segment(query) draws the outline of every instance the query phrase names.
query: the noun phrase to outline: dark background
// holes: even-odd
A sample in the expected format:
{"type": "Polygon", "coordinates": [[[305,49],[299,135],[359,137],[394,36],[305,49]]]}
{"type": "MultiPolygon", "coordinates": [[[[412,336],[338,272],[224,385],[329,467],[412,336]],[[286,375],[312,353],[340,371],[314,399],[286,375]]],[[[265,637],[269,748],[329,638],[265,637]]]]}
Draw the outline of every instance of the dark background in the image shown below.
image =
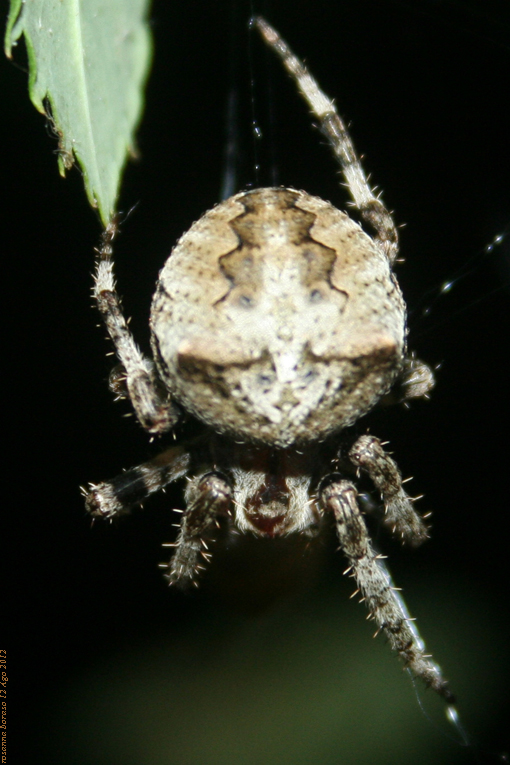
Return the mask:
{"type": "MultiPolygon", "coordinates": [[[[311,552],[246,540],[215,556],[200,591],[189,595],[167,589],[156,566],[165,556],[159,545],[174,536],[172,507],[183,505],[179,487],[146,503],[145,509],[115,525],[89,524],[78,485],[105,479],[157,452],[122,404],[114,404],[106,386],[109,348],[89,299],[93,253],[101,228],[88,206],[77,170],[62,181],[57,174],[56,142],[27,98],[26,73],[2,60],[3,104],[2,134],[5,339],[4,446],[8,459],[2,505],[3,604],[6,608],[9,691],[9,762],[157,765],[236,763],[487,763],[507,761],[508,631],[508,358],[509,238],[488,253],[486,247],[509,227],[509,24],[507,3],[359,1],[261,2],[252,10],[266,14],[338,104],[368,169],[400,225],[404,264],[397,271],[410,307],[410,345],[431,365],[441,364],[431,401],[372,414],[365,424],[390,445],[405,475],[414,475],[413,493],[426,495],[420,509],[434,511],[432,540],[418,551],[403,550],[384,534],[379,542],[428,643],[458,696],[458,710],[477,747],[462,749],[437,700],[419,687],[420,701],[381,637],[374,641],[362,607],[347,599],[353,589],[333,537],[326,535],[311,552]],[[440,285],[453,279],[454,289],[438,298],[440,285]]],[[[156,54],[138,139],[141,160],[127,168],[120,209],[139,205],[124,225],[116,253],[120,291],[139,343],[148,348],[148,309],[157,274],[177,237],[218,200],[225,168],[226,101],[233,88],[239,101],[237,187],[285,183],[345,206],[333,160],[285,74],[246,25],[252,9],[248,2],[174,3],[157,0],[151,12],[156,54]],[[252,120],[262,129],[262,141],[253,139],[252,120]]]]}

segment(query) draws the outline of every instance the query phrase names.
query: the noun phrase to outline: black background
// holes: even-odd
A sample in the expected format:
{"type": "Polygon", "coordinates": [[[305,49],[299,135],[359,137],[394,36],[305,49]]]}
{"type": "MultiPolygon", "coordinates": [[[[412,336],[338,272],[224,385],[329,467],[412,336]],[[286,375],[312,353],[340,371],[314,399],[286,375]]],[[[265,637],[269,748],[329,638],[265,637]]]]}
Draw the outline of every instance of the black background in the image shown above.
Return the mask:
{"type": "MultiPolygon", "coordinates": [[[[3,101],[2,138],[5,337],[3,410],[5,474],[2,507],[3,604],[8,604],[9,762],[141,765],[213,763],[500,763],[508,745],[504,708],[508,692],[508,357],[509,239],[488,254],[483,250],[509,225],[509,22],[506,2],[397,2],[377,0],[278,3],[260,0],[252,10],[266,14],[338,104],[368,169],[400,225],[404,263],[397,271],[410,307],[410,345],[431,365],[441,364],[432,401],[376,413],[365,421],[371,431],[388,441],[405,475],[414,474],[413,492],[425,495],[420,508],[434,511],[432,540],[418,551],[405,551],[384,535],[379,542],[429,645],[459,697],[458,710],[478,747],[462,749],[431,693],[419,691],[431,722],[421,711],[409,678],[402,674],[381,637],[374,642],[362,608],[347,600],[352,589],[333,539],[325,537],[314,552],[287,558],[287,545],[246,542],[216,556],[200,591],[189,595],[167,589],[155,565],[165,557],[158,545],[173,538],[171,507],[182,505],[179,486],[118,525],[90,525],[77,487],[105,479],[157,452],[122,404],[113,404],[105,382],[111,361],[90,298],[93,253],[101,228],[88,206],[77,170],[62,181],[57,174],[55,141],[27,98],[25,72],[2,60],[3,101]],[[454,289],[436,300],[440,284],[454,279],[454,289]]],[[[226,100],[233,86],[239,98],[237,188],[281,182],[345,205],[333,160],[288,79],[247,24],[252,8],[247,2],[173,3],[158,0],[151,14],[156,53],[138,140],[141,160],[127,169],[120,208],[138,207],[124,224],[116,253],[118,281],[137,339],[147,349],[149,303],[158,272],[177,237],[218,200],[225,168],[226,100]],[[253,139],[253,118],[264,138],[253,139]]]]}

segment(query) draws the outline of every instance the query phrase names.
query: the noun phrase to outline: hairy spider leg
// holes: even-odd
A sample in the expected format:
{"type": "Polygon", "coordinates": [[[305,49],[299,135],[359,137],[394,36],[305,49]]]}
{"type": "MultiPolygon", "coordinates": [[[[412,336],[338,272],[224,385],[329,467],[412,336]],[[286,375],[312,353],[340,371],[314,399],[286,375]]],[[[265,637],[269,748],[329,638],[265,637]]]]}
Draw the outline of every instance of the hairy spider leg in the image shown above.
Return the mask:
{"type": "Polygon", "coordinates": [[[325,95],[314,78],[299,59],[295,56],[282,38],[262,17],[256,17],[253,22],[268,45],[274,50],[293,79],[298,89],[314,115],[319,121],[320,127],[327,139],[339,164],[355,205],[365,222],[372,226],[376,233],[374,242],[393,265],[398,253],[398,236],[396,227],[391,215],[380,199],[375,196],[369,184],[346,127],[336,109],[334,102],[325,95]]]}
{"type": "Polygon", "coordinates": [[[352,463],[367,474],[381,494],[385,509],[384,522],[389,528],[405,542],[417,546],[428,538],[427,528],[421,517],[413,507],[413,499],[405,492],[401,474],[395,462],[383,449],[380,442],[376,437],[367,435],[359,437],[348,453],[352,463]]]}
{"type": "Polygon", "coordinates": [[[207,562],[210,556],[204,536],[210,536],[219,516],[230,515],[233,493],[230,484],[221,473],[211,472],[193,479],[188,483],[185,494],[187,508],[183,515],[177,540],[173,546],[175,550],[168,564],[161,564],[160,567],[168,570],[165,576],[170,585],[186,586],[190,584],[197,586],[196,576],[203,567],[201,563],[207,562]]]}
{"type": "Polygon", "coordinates": [[[109,335],[114,344],[116,353],[124,368],[126,375],[125,384],[138,420],[148,432],[158,434],[168,431],[179,420],[179,411],[171,402],[167,391],[158,377],[154,363],[143,355],[134,340],[123,314],[113,274],[112,243],[118,231],[117,221],[113,219],[103,233],[101,246],[98,252],[93,294],[109,335]]]}
{"type": "Polygon", "coordinates": [[[438,666],[426,656],[424,643],[415,627],[399,594],[392,586],[391,579],[383,564],[380,556],[376,554],[371,544],[367,528],[360,511],[357,500],[357,492],[353,484],[342,479],[341,475],[331,475],[323,483],[319,493],[322,508],[334,514],[340,546],[349,563],[349,571],[355,580],[369,611],[369,615],[386,635],[392,648],[404,662],[405,667],[409,669],[450,704],[454,702],[454,698],[438,666]]]}
{"type": "Polygon", "coordinates": [[[161,490],[170,483],[186,475],[189,469],[191,460],[189,449],[184,445],[172,447],[161,453],[151,460],[128,470],[108,481],[97,484],[90,484],[89,489],[83,491],[87,509],[93,517],[99,517],[109,519],[129,513],[134,506],[139,505],[150,495],[161,490]]]}

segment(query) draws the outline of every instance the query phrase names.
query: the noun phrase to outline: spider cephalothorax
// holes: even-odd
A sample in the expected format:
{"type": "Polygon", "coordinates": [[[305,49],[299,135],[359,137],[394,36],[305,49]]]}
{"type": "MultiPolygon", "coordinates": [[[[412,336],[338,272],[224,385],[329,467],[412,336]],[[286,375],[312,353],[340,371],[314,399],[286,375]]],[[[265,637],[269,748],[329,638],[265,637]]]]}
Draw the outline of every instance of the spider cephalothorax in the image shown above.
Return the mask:
{"type": "Polygon", "coordinates": [[[209,559],[207,541],[222,515],[240,530],[265,537],[316,532],[325,513],[334,517],[341,548],[372,616],[408,667],[450,702],[452,697],[437,665],[430,660],[380,557],[373,550],[353,482],[362,471],[382,494],[384,523],[405,541],[415,545],[427,538],[426,528],[406,492],[397,466],[374,436],[349,437],[346,430],[390,392],[394,400],[425,396],[434,383],[429,368],[406,353],[405,306],[392,269],[397,253],[397,234],[391,215],[370,188],[347,132],[332,103],[274,30],[260,18],[254,23],[293,77],[334,150],[360,217],[375,232],[372,239],[347,215],[321,199],[289,188],[265,188],[239,193],[206,213],[179,241],[160,274],[151,312],[153,361],[140,354],[124,319],[114,284],[111,243],[117,230],[113,222],[104,235],[96,274],[95,297],[121,363],[121,373],[113,376],[112,388],[130,399],[140,423],[149,433],[162,434],[177,425],[182,409],[202,423],[203,434],[168,449],[156,458],[86,492],[87,507],[93,515],[108,518],[122,514],[170,482],[186,476],[185,509],[171,560],[164,566],[169,583],[196,583],[199,563],[209,559]]]}

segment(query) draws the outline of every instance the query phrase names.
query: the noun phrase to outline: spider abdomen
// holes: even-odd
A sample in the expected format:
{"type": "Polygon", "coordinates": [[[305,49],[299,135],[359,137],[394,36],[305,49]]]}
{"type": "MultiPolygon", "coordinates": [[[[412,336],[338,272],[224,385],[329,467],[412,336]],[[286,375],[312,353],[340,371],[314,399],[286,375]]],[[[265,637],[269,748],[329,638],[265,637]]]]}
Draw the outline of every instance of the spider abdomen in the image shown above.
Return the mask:
{"type": "Polygon", "coordinates": [[[322,438],[350,424],[370,409],[390,387],[400,369],[405,345],[405,306],[385,256],[354,221],[325,201],[302,192],[283,188],[266,188],[240,193],[207,212],[178,242],[161,273],[151,311],[154,352],[160,375],[172,395],[189,411],[219,431],[281,447],[322,438]]]}

